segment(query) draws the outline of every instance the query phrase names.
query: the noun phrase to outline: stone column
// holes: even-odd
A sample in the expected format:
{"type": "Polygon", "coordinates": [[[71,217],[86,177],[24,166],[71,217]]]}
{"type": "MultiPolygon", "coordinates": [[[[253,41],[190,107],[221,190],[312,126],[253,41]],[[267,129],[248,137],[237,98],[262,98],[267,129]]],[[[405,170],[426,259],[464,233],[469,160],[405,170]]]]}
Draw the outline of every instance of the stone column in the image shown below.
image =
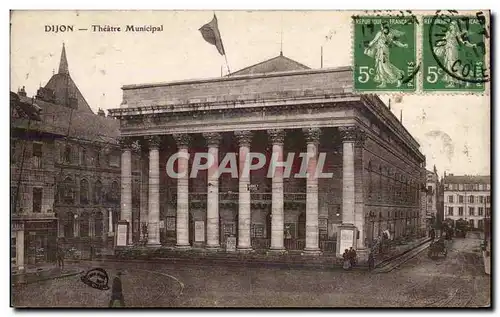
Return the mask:
{"type": "Polygon", "coordinates": [[[19,271],[20,270],[24,270],[24,230],[17,230],[16,233],[16,265],[19,271]]]}
{"type": "MultiPolygon", "coordinates": [[[[339,127],[343,142],[342,197],[342,224],[339,228],[337,243],[337,256],[341,258],[344,248],[354,247],[357,251],[358,261],[361,263],[367,261],[369,250],[365,248],[365,226],[364,207],[362,185],[362,170],[355,171],[355,159],[362,160],[356,164],[363,166],[362,158],[363,152],[363,145],[365,138],[365,133],[356,126],[339,127]],[[352,230],[353,233],[352,240],[350,235],[342,234],[342,230],[346,233],[352,230]]],[[[381,230],[381,224],[379,220],[376,224],[377,232],[381,230]]]]}
{"type": "Polygon", "coordinates": [[[304,132],[307,144],[307,157],[308,161],[307,166],[306,191],[306,239],[305,248],[302,254],[305,255],[317,255],[321,253],[319,246],[319,229],[318,222],[319,224],[318,216],[319,212],[318,199],[318,190],[317,167],[318,147],[321,130],[318,128],[304,128],[303,131],[304,132]]]}
{"type": "MultiPolygon", "coordinates": [[[[270,166],[274,171],[272,179],[272,202],[271,225],[271,242],[270,249],[271,251],[280,253],[285,251],[284,244],[284,195],[283,178],[284,166],[270,166]]],[[[285,132],[281,129],[274,129],[272,130],[268,130],[272,145],[272,152],[273,158],[275,157],[277,162],[283,162],[283,148],[285,132]]]]}
{"type": "Polygon", "coordinates": [[[149,173],[148,196],[148,240],[147,245],[154,247],[160,246],[160,230],[159,226],[160,218],[160,213],[159,188],[160,184],[159,167],[159,148],[161,141],[161,137],[157,136],[151,136],[147,138],[149,149],[149,173]]]}
{"type": "Polygon", "coordinates": [[[203,136],[207,140],[208,148],[208,153],[213,159],[213,164],[208,168],[207,181],[207,234],[207,243],[206,247],[210,249],[216,249],[220,247],[219,236],[219,181],[218,177],[219,151],[218,147],[221,140],[221,136],[220,133],[204,133],[203,136]]]}
{"type": "Polygon", "coordinates": [[[249,155],[252,136],[252,131],[235,131],[235,136],[237,137],[239,145],[239,179],[238,222],[238,250],[242,252],[250,251],[252,250],[250,237],[251,215],[251,197],[249,188],[250,182],[250,175],[249,167],[251,163],[249,155]],[[243,171],[246,168],[248,175],[244,175],[243,171]]]}
{"type": "Polygon", "coordinates": [[[121,214],[120,216],[121,220],[126,220],[129,224],[128,244],[132,244],[132,170],[131,149],[132,143],[129,138],[120,138],[120,145],[122,149],[121,164],[121,214]]]}
{"type": "Polygon", "coordinates": [[[149,214],[148,210],[149,206],[148,207],[149,185],[149,154],[145,151],[141,151],[141,172],[140,195],[140,219],[139,224],[140,238],[142,239],[143,235],[142,228],[144,224],[148,224],[149,222],[148,214],[149,214]]]}
{"type": "Polygon", "coordinates": [[[177,242],[176,247],[180,249],[188,249],[191,247],[189,241],[189,183],[188,152],[188,146],[190,139],[189,134],[174,134],[173,136],[178,148],[178,153],[180,156],[177,161],[179,177],[177,180],[177,217],[176,226],[177,242]]]}
{"type": "Polygon", "coordinates": [[[340,127],[339,130],[342,136],[343,142],[343,158],[342,181],[342,223],[354,225],[355,219],[355,180],[354,159],[355,143],[358,130],[353,126],[348,126],[346,127],[340,127]]]}
{"type": "Polygon", "coordinates": [[[94,237],[95,235],[95,217],[93,213],[89,218],[89,237],[94,237]]]}

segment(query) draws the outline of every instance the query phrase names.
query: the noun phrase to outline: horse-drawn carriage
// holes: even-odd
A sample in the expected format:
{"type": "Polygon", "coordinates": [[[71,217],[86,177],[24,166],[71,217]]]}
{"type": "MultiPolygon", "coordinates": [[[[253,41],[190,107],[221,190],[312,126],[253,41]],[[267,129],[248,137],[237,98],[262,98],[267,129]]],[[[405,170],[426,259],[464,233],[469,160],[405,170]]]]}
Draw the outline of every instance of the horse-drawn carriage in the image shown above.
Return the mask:
{"type": "Polygon", "coordinates": [[[445,258],[447,255],[447,249],[445,244],[445,240],[441,237],[439,240],[431,242],[431,243],[428,250],[428,257],[431,258],[437,258],[442,254],[445,258]]]}

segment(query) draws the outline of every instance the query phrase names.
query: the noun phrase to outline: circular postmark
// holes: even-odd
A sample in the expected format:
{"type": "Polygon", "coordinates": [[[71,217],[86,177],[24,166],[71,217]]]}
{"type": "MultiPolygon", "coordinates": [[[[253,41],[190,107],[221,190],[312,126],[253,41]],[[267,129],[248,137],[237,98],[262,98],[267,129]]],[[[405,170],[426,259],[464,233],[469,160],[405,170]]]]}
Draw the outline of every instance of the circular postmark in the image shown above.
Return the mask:
{"type": "Polygon", "coordinates": [[[460,15],[455,11],[448,11],[448,15],[438,10],[431,20],[428,36],[430,51],[437,65],[441,68],[444,73],[444,81],[450,83],[457,82],[461,82],[478,84],[490,81],[485,64],[486,48],[485,39],[488,35],[485,15],[481,12],[477,12],[475,16],[469,15],[460,15]]]}
{"type": "Polygon", "coordinates": [[[108,274],[107,273],[104,269],[100,268],[95,268],[88,271],[84,274],[82,274],[80,278],[82,282],[93,288],[101,290],[108,290],[109,288],[108,284],[109,280],[108,274]]]}

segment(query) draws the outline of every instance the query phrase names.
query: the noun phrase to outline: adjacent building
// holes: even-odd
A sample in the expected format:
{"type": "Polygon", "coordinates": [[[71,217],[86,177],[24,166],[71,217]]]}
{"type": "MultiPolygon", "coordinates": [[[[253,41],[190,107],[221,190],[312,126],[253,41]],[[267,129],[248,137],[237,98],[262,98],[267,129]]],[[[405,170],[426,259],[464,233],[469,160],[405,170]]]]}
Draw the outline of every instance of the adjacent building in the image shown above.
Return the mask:
{"type": "MultiPolygon", "coordinates": [[[[53,75],[45,86],[40,88],[35,97],[28,97],[24,88],[13,94],[11,105],[10,171],[11,197],[11,258],[15,267],[22,269],[27,265],[54,260],[57,242],[69,248],[87,249],[92,244],[97,247],[112,247],[114,225],[119,218],[120,200],[120,148],[118,140],[119,130],[119,121],[106,116],[101,109],[97,115],[93,112],[70,75],[65,49],[63,45],[58,72],[53,75]],[[40,110],[38,119],[28,118],[23,112],[19,105],[30,105],[40,110]]],[[[137,219],[139,210],[139,174],[134,170],[132,183],[135,188],[131,207],[137,219]]],[[[135,230],[137,236],[139,227],[137,223],[135,230]]]]}
{"type": "Polygon", "coordinates": [[[444,176],[443,180],[444,198],[444,218],[454,221],[461,219],[466,220],[473,229],[484,230],[485,218],[491,218],[491,180],[489,176],[455,175],[449,174],[444,176]]]}
{"type": "Polygon", "coordinates": [[[439,182],[439,177],[437,172],[435,165],[433,171],[426,170],[426,206],[425,204],[426,217],[428,222],[428,226],[434,225],[436,220],[438,216],[438,208],[439,182]]]}
{"type": "Polygon", "coordinates": [[[279,56],[223,77],[162,83],[123,86],[123,101],[120,108],[109,110],[110,115],[119,120],[122,145],[121,186],[121,219],[134,223],[129,196],[135,191],[130,183],[133,145],[139,143],[142,158],[143,185],[147,184],[147,210],[140,213],[140,222],[148,222],[148,246],[166,245],[182,249],[198,248],[213,250],[224,248],[228,237],[236,237],[236,249],[243,252],[260,249],[278,252],[295,251],[305,254],[319,254],[323,252],[336,252],[339,256],[347,246],[354,246],[362,258],[372,244],[386,229],[394,237],[416,235],[422,226],[422,199],[426,183],[425,158],[419,150],[419,145],[386,105],[375,95],[360,95],[353,92],[353,73],[350,67],[327,69],[311,69],[280,54],[279,56]],[[228,173],[215,177],[213,171],[200,170],[195,178],[189,176],[196,153],[211,153],[220,163],[228,153],[236,153],[240,167],[249,163],[247,152],[263,153],[269,158],[273,153],[282,158],[294,153],[291,177],[278,173],[268,178],[269,159],[261,168],[251,171],[250,177],[235,177],[228,173]],[[313,163],[306,166],[311,173],[322,152],[325,156],[323,172],[332,174],[329,178],[294,177],[303,164],[299,153],[306,153],[313,163]],[[177,170],[182,176],[173,178],[166,174],[167,162],[174,153],[190,156],[177,161],[177,170]]]}

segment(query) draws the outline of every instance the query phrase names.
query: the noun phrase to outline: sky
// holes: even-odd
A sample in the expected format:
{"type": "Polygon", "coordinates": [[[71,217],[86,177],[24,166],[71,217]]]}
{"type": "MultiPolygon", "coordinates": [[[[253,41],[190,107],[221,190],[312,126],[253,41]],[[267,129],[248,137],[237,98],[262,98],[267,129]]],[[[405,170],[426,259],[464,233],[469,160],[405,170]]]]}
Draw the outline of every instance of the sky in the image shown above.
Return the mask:
{"type": "MultiPolygon", "coordinates": [[[[93,110],[119,108],[122,97],[121,86],[128,84],[163,82],[185,79],[219,77],[223,67],[224,75],[227,71],[224,58],[219,55],[215,47],[204,41],[198,29],[213,18],[214,11],[14,11],[11,16],[11,92],[24,85],[29,96],[35,95],[38,88],[46,84],[58,67],[63,43],[65,44],[70,73],[82,93],[93,110]],[[124,27],[129,24],[163,26],[163,32],[150,33],[110,32],[92,32],[92,25],[124,27]],[[45,25],[74,25],[75,32],[45,32],[45,25]],[[77,31],[86,27],[89,31],[77,31]]],[[[351,11],[215,11],[227,57],[229,68],[234,71],[279,55],[281,44],[284,55],[312,68],[319,68],[321,64],[320,53],[323,45],[323,67],[334,67],[352,65],[351,11]]],[[[403,124],[420,144],[420,150],[426,157],[427,169],[431,170],[435,164],[439,174],[448,173],[476,175],[490,175],[490,100],[488,95],[439,94],[415,94],[407,93],[403,95],[379,95],[387,103],[391,98],[391,109],[399,119],[402,113],[403,124]]]]}

